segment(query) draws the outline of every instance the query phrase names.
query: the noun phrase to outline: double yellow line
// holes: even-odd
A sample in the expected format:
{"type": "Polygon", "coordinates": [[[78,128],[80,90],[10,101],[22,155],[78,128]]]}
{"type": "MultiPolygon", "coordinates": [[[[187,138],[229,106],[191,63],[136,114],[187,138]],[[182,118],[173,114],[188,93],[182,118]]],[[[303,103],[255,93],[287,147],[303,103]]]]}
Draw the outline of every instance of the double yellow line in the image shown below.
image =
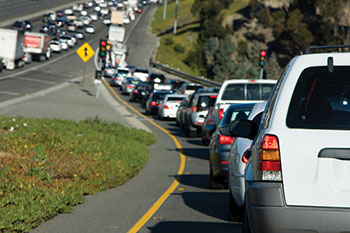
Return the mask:
{"type": "MultiPolygon", "coordinates": [[[[121,102],[137,114],[143,118],[149,120],[149,122],[166,134],[173,140],[176,146],[179,151],[180,161],[180,166],[178,170],[177,175],[178,176],[182,175],[185,167],[186,157],[183,153],[183,149],[181,145],[174,135],[170,133],[165,129],[151,120],[128,103],[122,99],[120,97],[115,91],[108,83],[105,79],[104,83],[119,101],[121,102]]],[[[135,233],[139,231],[155,213],[172,193],[173,193],[179,184],[177,177],[176,176],[172,184],[168,188],[158,199],[148,210],[138,221],[127,233],[135,233]]]]}

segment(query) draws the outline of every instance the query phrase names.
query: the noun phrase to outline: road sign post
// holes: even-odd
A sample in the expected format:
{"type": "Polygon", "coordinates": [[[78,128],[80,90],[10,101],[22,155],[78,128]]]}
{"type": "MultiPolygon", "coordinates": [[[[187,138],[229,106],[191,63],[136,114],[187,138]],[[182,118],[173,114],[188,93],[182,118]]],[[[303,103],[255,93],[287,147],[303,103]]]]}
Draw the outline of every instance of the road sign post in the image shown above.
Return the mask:
{"type": "Polygon", "coordinates": [[[76,52],[80,57],[83,61],[84,62],[83,69],[82,85],[84,88],[86,76],[86,63],[95,53],[93,49],[92,49],[88,43],[84,43],[81,47],[76,50],[76,52]]]}

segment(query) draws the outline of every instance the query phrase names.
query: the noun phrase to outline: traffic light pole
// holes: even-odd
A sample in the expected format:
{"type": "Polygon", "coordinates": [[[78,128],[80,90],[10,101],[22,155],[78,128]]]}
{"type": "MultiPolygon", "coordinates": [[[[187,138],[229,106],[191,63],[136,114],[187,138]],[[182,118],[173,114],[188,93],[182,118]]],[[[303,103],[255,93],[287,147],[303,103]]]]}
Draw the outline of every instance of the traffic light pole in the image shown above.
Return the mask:
{"type": "Polygon", "coordinates": [[[260,79],[263,79],[264,68],[261,68],[260,73],[260,79]]]}

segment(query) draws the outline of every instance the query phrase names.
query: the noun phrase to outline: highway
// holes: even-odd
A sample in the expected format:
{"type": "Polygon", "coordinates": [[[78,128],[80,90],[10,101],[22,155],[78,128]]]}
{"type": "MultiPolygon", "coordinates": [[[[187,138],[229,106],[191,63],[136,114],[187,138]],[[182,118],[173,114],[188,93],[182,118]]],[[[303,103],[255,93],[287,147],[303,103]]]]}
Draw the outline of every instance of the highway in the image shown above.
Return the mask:
{"type": "MultiPolygon", "coordinates": [[[[130,113],[136,115],[157,135],[158,143],[150,148],[150,159],[148,163],[139,175],[120,187],[87,198],[85,203],[79,206],[73,213],[60,215],[36,228],[32,232],[123,232],[128,232],[141,219],[148,210],[153,208],[155,212],[145,223],[141,224],[139,232],[241,232],[241,224],[228,222],[228,190],[209,190],[209,167],[207,147],[202,145],[200,138],[188,139],[176,125],[174,121],[160,121],[152,117],[144,119],[131,109],[130,113]],[[181,162],[178,149],[171,137],[162,131],[162,128],[166,130],[180,142],[185,156],[185,167],[182,175],[177,178],[179,184],[160,207],[154,208],[152,206],[174,181],[181,162]]],[[[83,63],[74,51],[87,41],[93,49],[97,48],[99,40],[107,35],[107,28],[99,21],[96,25],[97,31],[94,35],[90,35],[76,46],[68,51],[61,54],[55,54],[48,62],[33,62],[23,68],[0,73],[0,103],[16,98],[29,96],[33,93],[58,85],[69,80],[76,82],[81,81],[83,63]]],[[[150,33],[149,27],[156,4],[147,7],[144,13],[140,14],[133,23],[127,26],[127,45],[129,49],[128,64],[145,67],[152,71],[157,71],[148,66],[149,57],[157,44],[157,38],[150,33]]],[[[95,67],[91,58],[86,64],[89,81],[94,75],[95,67]]],[[[111,94],[120,96],[123,100],[127,102],[128,97],[121,95],[117,89],[111,87],[111,94]]],[[[133,102],[132,107],[143,115],[146,110],[140,105],[133,102]]],[[[34,27],[38,27],[42,23],[36,22],[34,27]]]]}

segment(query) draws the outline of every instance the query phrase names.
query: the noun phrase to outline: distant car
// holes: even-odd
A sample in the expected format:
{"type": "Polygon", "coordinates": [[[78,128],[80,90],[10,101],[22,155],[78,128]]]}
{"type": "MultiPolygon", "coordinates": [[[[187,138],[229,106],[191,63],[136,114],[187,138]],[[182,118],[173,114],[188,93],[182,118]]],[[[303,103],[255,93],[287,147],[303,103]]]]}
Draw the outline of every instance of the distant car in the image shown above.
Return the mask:
{"type": "Polygon", "coordinates": [[[59,17],[64,17],[65,14],[63,10],[58,10],[57,12],[56,10],[56,15],[59,17]]]}
{"type": "Polygon", "coordinates": [[[201,126],[203,123],[205,118],[209,111],[210,107],[214,106],[217,97],[217,93],[209,93],[203,92],[205,93],[198,93],[192,94],[191,98],[190,99],[185,112],[184,113],[184,126],[183,128],[186,134],[186,136],[190,137],[194,137],[199,133],[201,132],[201,126]]]}
{"type": "Polygon", "coordinates": [[[145,83],[139,83],[141,84],[137,84],[130,94],[129,99],[130,102],[136,102],[145,103],[147,96],[152,92],[152,88],[149,84],[145,83]]]}
{"type": "Polygon", "coordinates": [[[138,77],[141,81],[146,82],[148,78],[149,74],[148,70],[144,68],[140,68],[139,67],[135,68],[133,72],[133,76],[138,77]]]}
{"type": "Polygon", "coordinates": [[[151,93],[146,101],[146,115],[150,115],[158,113],[158,108],[162,99],[163,99],[165,95],[169,94],[173,94],[172,93],[171,91],[158,91],[151,93]]]}
{"type": "Polygon", "coordinates": [[[115,86],[119,86],[121,90],[121,87],[126,77],[131,75],[129,69],[130,68],[124,67],[118,67],[118,68],[114,74],[113,75],[111,81],[111,85],[115,86]]]}
{"type": "Polygon", "coordinates": [[[100,12],[102,16],[107,16],[109,13],[109,9],[106,7],[102,7],[104,8],[101,8],[100,12]]]}
{"type": "Polygon", "coordinates": [[[78,18],[83,22],[83,25],[89,25],[92,21],[92,19],[88,16],[82,16],[78,18]]]}
{"type": "Polygon", "coordinates": [[[116,70],[116,67],[111,65],[106,65],[103,73],[103,76],[107,78],[112,78],[112,77],[116,70]]]}
{"type": "Polygon", "coordinates": [[[103,24],[106,25],[110,25],[111,23],[110,17],[106,16],[108,17],[104,17],[103,20],[103,24]]]}
{"type": "Polygon", "coordinates": [[[77,31],[76,30],[75,35],[78,39],[84,39],[85,37],[85,33],[82,31],[77,31]]]}
{"type": "Polygon", "coordinates": [[[59,41],[57,40],[51,40],[50,43],[50,47],[51,51],[58,53],[62,52],[61,51],[61,45],[59,41]]]}
{"type": "Polygon", "coordinates": [[[87,16],[88,14],[89,13],[85,10],[82,10],[80,13],[81,16],[87,16]]]}
{"type": "Polygon", "coordinates": [[[178,80],[167,79],[166,83],[167,82],[169,85],[170,83],[172,87],[171,89],[172,91],[178,93],[178,90],[185,82],[186,81],[178,80]]]}
{"type": "Polygon", "coordinates": [[[73,39],[71,39],[73,38],[67,35],[59,37],[62,39],[65,39],[67,42],[69,46],[70,47],[74,47],[75,43],[73,39]]]}
{"type": "Polygon", "coordinates": [[[123,17],[123,23],[125,24],[129,24],[130,23],[130,19],[128,15],[126,14],[124,14],[123,17]]]}
{"type": "Polygon", "coordinates": [[[221,189],[225,187],[227,183],[228,173],[228,168],[229,156],[234,137],[224,135],[221,131],[223,127],[228,127],[232,121],[237,120],[246,120],[254,105],[254,103],[249,104],[234,104],[229,106],[224,115],[220,124],[212,135],[208,149],[209,149],[209,155],[210,177],[210,188],[215,189],[221,189]]]}
{"type": "Polygon", "coordinates": [[[169,94],[165,96],[158,109],[158,116],[161,120],[165,118],[170,119],[168,118],[174,119],[176,118],[176,114],[177,110],[182,102],[183,102],[186,97],[187,99],[187,95],[171,94],[169,94]]]}
{"type": "Polygon", "coordinates": [[[33,28],[32,23],[33,22],[29,20],[25,20],[24,22],[25,26],[25,30],[28,31],[32,31],[32,26],[33,28]]]}
{"type": "Polygon", "coordinates": [[[138,78],[132,77],[127,77],[125,82],[122,87],[122,94],[130,94],[131,92],[137,84],[140,84],[141,82],[138,78]]]}
{"type": "Polygon", "coordinates": [[[183,84],[178,90],[179,93],[182,94],[188,95],[192,94],[198,89],[203,88],[204,87],[200,84],[196,83],[183,83],[183,84]]]}
{"type": "Polygon", "coordinates": [[[97,13],[94,12],[90,14],[90,18],[94,21],[97,21],[98,20],[98,16],[97,13]]]}
{"type": "Polygon", "coordinates": [[[69,42],[65,39],[60,38],[59,41],[61,45],[61,49],[64,50],[68,50],[69,46],[68,43],[69,42]]]}
{"type": "Polygon", "coordinates": [[[77,25],[73,23],[68,23],[67,26],[67,30],[70,32],[75,32],[77,29],[77,25]]]}
{"type": "Polygon", "coordinates": [[[22,58],[23,62],[26,64],[28,64],[32,62],[32,57],[30,53],[26,52],[24,52],[22,58]]]}
{"type": "Polygon", "coordinates": [[[22,21],[17,21],[12,25],[12,29],[20,31],[25,31],[26,27],[24,22],[22,21]]]}
{"type": "Polygon", "coordinates": [[[85,28],[85,32],[92,34],[96,33],[95,32],[95,27],[92,25],[86,25],[85,28]]]}
{"type": "MultiPolygon", "coordinates": [[[[245,186],[244,173],[249,156],[249,151],[252,141],[251,139],[239,137],[236,137],[231,147],[229,154],[228,184],[229,194],[229,217],[231,221],[238,221],[242,219],[243,215],[244,208],[244,204],[245,186]]],[[[255,104],[247,119],[253,122],[259,127],[260,123],[266,105],[266,101],[264,102],[255,104]]]]}
{"type": "Polygon", "coordinates": [[[64,14],[67,15],[73,15],[74,13],[73,9],[71,8],[68,8],[64,9],[64,14]]]}

